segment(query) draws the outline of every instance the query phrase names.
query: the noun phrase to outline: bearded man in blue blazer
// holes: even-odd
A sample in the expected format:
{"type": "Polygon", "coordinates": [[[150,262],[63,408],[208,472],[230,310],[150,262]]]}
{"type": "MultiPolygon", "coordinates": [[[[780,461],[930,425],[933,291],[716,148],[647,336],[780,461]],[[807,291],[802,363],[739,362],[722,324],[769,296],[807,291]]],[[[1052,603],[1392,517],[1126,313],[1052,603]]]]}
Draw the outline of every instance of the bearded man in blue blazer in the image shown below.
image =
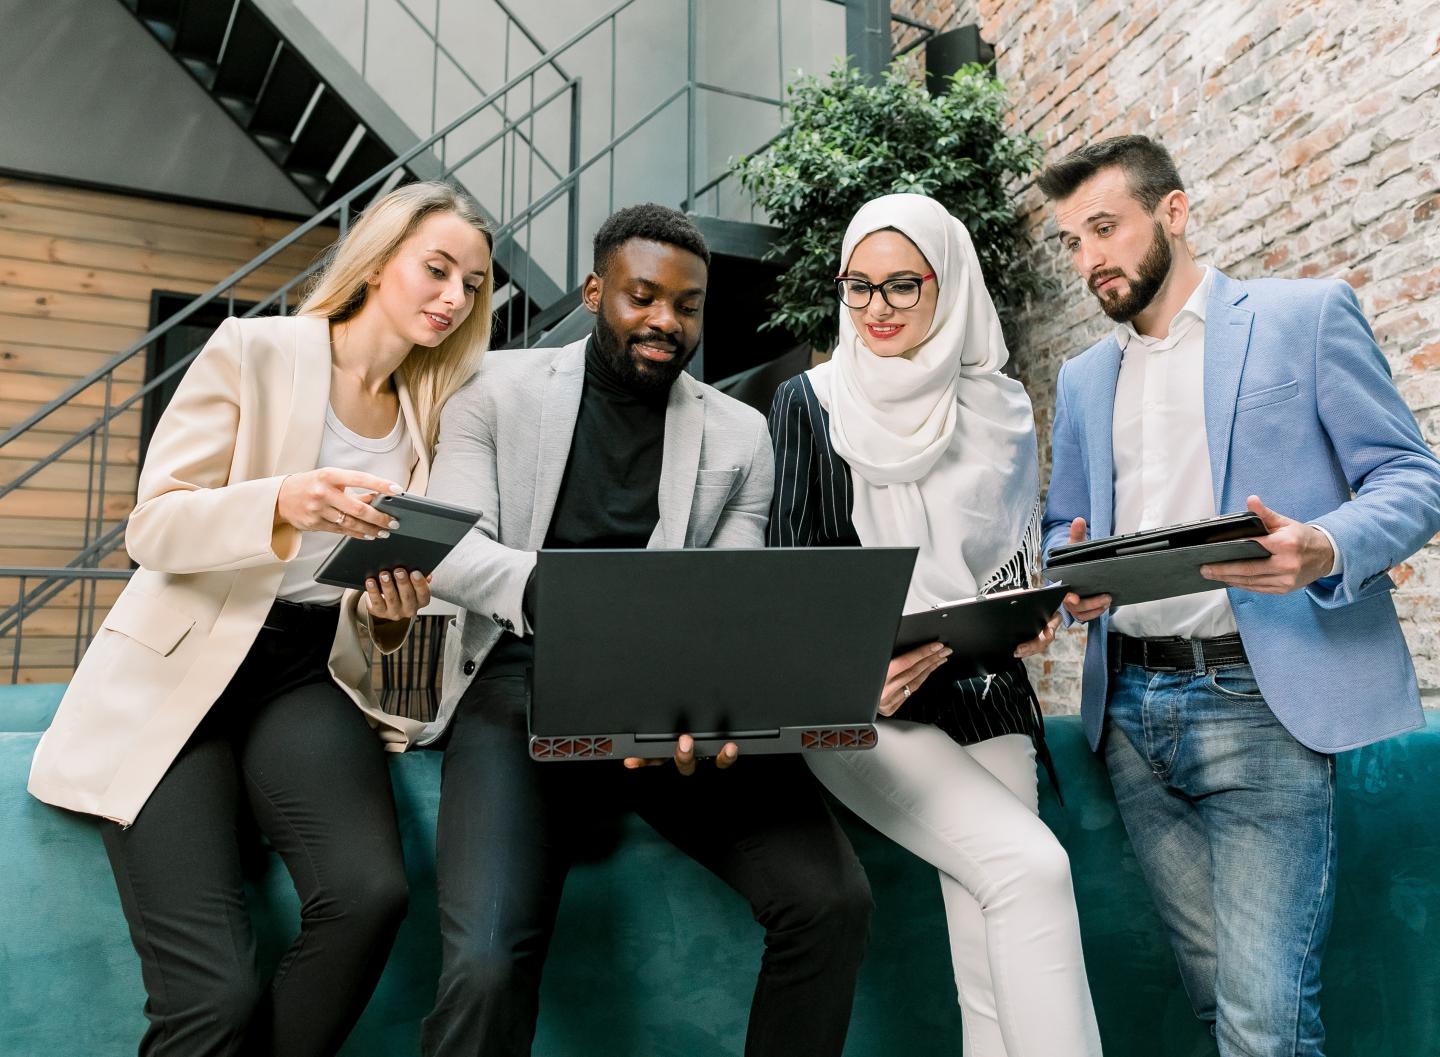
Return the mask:
{"type": "Polygon", "coordinates": [[[1222,1057],[1323,1057],[1318,968],[1332,915],[1335,881],[1334,754],[1423,726],[1415,671],[1391,599],[1390,570],[1440,532],[1440,467],[1398,391],[1350,287],[1338,280],[1235,279],[1196,261],[1187,244],[1188,197],[1166,149],[1140,135],[1090,143],[1045,170],[1038,183],[1053,206],[1060,242],[1116,330],[1063,366],[1058,379],[1051,483],[1045,516],[1046,550],[1067,542],[1183,523],[1249,508],[1264,520],[1266,557],[1205,567],[1217,590],[1112,609],[1108,596],[1066,598],[1069,615],[1089,623],[1082,696],[1083,721],[1092,747],[1104,753],[1120,811],[1179,962],[1196,1015],[1212,1023],[1222,1057]]]}

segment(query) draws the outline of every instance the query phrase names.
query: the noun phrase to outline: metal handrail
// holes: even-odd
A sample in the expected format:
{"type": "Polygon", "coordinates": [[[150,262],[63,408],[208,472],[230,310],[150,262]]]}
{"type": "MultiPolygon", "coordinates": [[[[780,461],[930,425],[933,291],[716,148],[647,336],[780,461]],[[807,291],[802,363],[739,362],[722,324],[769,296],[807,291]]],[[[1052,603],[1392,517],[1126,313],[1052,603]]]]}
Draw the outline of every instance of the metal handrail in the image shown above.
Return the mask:
{"type": "MultiPolygon", "coordinates": [[[[401,175],[405,167],[492,104],[534,76],[545,65],[630,7],[636,0],[623,0],[506,80],[504,84],[431,135],[415,143],[388,164],[196,298],[58,396],[0,436],[0,449],[44,420],[90,386],[104,383],[105,405],[94,421],[77,431],[0,488],[0,499],[14,492],[75,447],[89,440],[92,446],[83,543],[77,555],[65,568],[74,570],[95,564],[114,552],[123,542],[125,523],[107,526],[104,507],[106,465],[111,423],[187,367],[202,350],[202,345],[150,378],[117,404],[110,399],[115,370],[211,303],[227,297],[234,315],[235,287],[321,225],[337,219],[343,235],[350,210],[367,195],[401,175]],[[94,470],[97,446],[100,452],[99,497],[97,502],[94,470]]],[[[32,588],[25,578],[17,601],[0,612],[0,634],[17,628],[27,614],[50,602],[72,577],[57,575],[32,588]]],[[[288,308],[291,291],[321,265],[317,259],[242,314],[250,317],[278,304],[283,312],[288,308]]],[[[533,121],[535,112],[569,90],[573,101],[578,93],[578,80],[573,80],[560,91],[534,102],[524,113],[506,120],[500,134],[518,133],[524,121],[533,121]]],[[[77,625],[77,644],[84,629],[77,625]]],[[[450,174],[457,166],[441,169],[450,174]]]]}
{"type": "Polygon", "coordinates": [[[82,567],[67,566],[63,567],[0,567],[0,579],[42,577],[66,580],[85,579],[129,579],[136,570],[92,567],[82,567]]]}
{"type": "Polygon", "coordinates": [[[567,191],[583,172],[605,157],[688,91],[688,85],[682,85],[612,140],[577,167],[566,173],[556,185],[498,228],[495,234],[497,239],[513,234],[520,227],[559,198],[561,193],[567,191]]]}
{"type": "MultiPolygon", "coordinates": [[[[933,27],[913,18],[896,13],[892,9],[889,20],[920,31],[914,40],[892,51],[891,56],[892,61],[901,57],[923,44],[938,33],[933,27]]],[[[719,189],[722,184],[735,178],[735,170],[728,169],[693,190],[686,204],[687,209],[693,211],[700,198],[710,191],[714,191],[717,212],[719,208],[720,197],[719,189]]],[[[782,135],[782,131],[752,150],[751,154],[757,154],[768,148],[782,135]]],[[[827,0],[832,4],[844,6],[847,0],[827,0]]],[[[784,101],[760,100],[767,102],[774,102],[784,108],[784,101]]],[[[749,213],[754,217],[754,207],[753,202],[749,213]]]]}
{"type": "MultiPolygon", "coordinates": [[[[428,26],[401,0],[394,0],[395,4],[425,35],[431,42],[437,55],[444,55],[472,88],[484,96],[485,90],[447,46],[441,42],[437,32],[428,26]]],[[[544,52],[543,46],[518,17],[500,0],[490,0],[538,51],[544,52]]],[[[518,133],[520,137],[553,174],[558,178],[560,173],[539,148],[522,133],[518,133]]],[[[553,59],[549,64],[566,85],[575,81],[553,59]]],[[[492,98],[490,104],[505,121],[512,120],[506,115],[503,105],[492,98]]],[[[432,128],[438,89],[432,84],[431,110],[432,114],[432,128]]],[[[368,37],[368,2],[365,13],[367,41],[368,37]]],[[[362,49],[362,77],[364,73],[363,61],[365,57],[362,49]]],[[[439,6],[437,2],[437,20],[439,6]]]]}
{"type": "MultiPolygon", "coordinates": [[[[12,572],[22,580],[21,589],[17,593],[17,600],[0,614],[0,638],[18,627],[28,611],[41,608],[63,590],[70,577],[64,574],[70,569],[83,572],[115,551],[123,540],[126,524],[122,522],[84,549],[64,567],[59,567],[56,577],[45,576],[44,582],[30,595],[26,595],[22,585],[28,574],[36,578],[57,570],[37,569],[26,575],[10,570],[0,569],[0,579],[12,572]]],[[[107,570],[107,572],[121,572],[128,576],[131,570],[107,570]]]]}
{"type": "MultiPolygon", "coordinates": [[[[376,688],[382,710],[423,720],[433,719],[439,698],[439,685],[446,616],[421,613],[402,651],[377,657],[380,670],[376,688]]],[[[80,581],[81,599],[75,614],[76,627],[72,647],[73,666],[78,666],[82,653],[95,634],[99,581],[129,581],[135,570],[88,566],[44,567],[14,566],[0,568],[0,580],[18,580],[20,618],[11,626],[0,629],[0,642],[9,637],[11,684],[19,683],[25,636],[23,621],[28,612],[38,611],[49,599],[28,607],[24,587],[30,579],[43,579],[57,590],[80,581]],[[85,597],[87,583],[90,588],[88,602],[85,597]]]]}
{"type": "MultiPolygon", "coordinates": [[[[491,0],[521,32],[529,43],[539,51],[544,52],[543,44],[514,12],[504,0],[491,0]]],[[[573,79],[557,61],[552,61],[551,65],[559,76],[564,80],[569,81],[573,79]]]]}
{"type": "MultiPolygon", "coordinates": [[[[510,135],[530,145],[530,191],[523,207],[506,217],[503,200],[493,236],[497,249],[508,239],[519,250],[518,235],[524,230],[527,250],[536,218],[563,196],[570,195],[571,214],[567,237],[567,285],[574,286],[580,177],[607,157],[611,160],[610,191],[613,206],[615,183],[614,161],[619,147],[685,95],[689,101],[690,160],[686,175],[686,208],[693,208],[696,197],[727,177],[725,173],[695,191],[694,155],[697,99],[705,91],[784,108],[783,100],[699,81],[695,61],[696,0],[689,1],[691,50],[686,82],[622,131],[615,127],[616,24],[619,16],[636,1],[622,0],[543,54],[449,122],[403,151],[399,156],[187,304],[49,402],[0,435],[0,450],[95,384],[105,384],[105,406],[94,422],[78,430],[14,479],[0,485],[1,500],[78,445],[90,439],[91,451],[84,541],[73,559],[63,568],[0,568],[0,577],[19,577],[22,589],[16,602],[0,612],[0,636],[18,628],[27,614],[49,603],[67,585],[97,572],[91,579],[123,579],[131,571],[95,569],[124,542],[125,521],[111,525],[104,512],[105,476],[111,422],[185,370],[204,348],[201,344],[115,402],[110,399],[115,370],[211,304],[228,299],[231,315],[236,314],[236,289],[244,281],[323,225],[336,222],[343,237],[352,210],[368,196],[388,189],[412,162],[438,149],[440,175],[449,176],[510,135]],[[567,76],[556,58],[608,24],[611,43],[611,125],[609,142],[582,160],[578,131],[580,79],[567,76]],[[556,182],[537,195],[534,183],[537,152],[531,143],[537,114],[567,94],[570,98],[571,140],[567,171],[562,174],[545,161],[556,182]],[[445,158],[446,137],[489,108],[529,81],[529,107],[513,118],[504,114],[502,128],[452,164],[445,158]],[[535,75],[548,65],[563,77],[561,86],[537,100],[535,75]],[[100,457],[98,503],[94,469],[100,457]],[[23,588],[34,579],[42,582],[28,592],[23,588]],[[528,122],[531,137],[522,128],[528,122]]],[[[324,263],[317,258],[240,314],[249,317],[278,306],[281,312],[289,310],[292,292],[324,263]]],[[[493,0],[537,49],[541,46],[501,0],[493,0]]],[[[529,290],[524,272],[511,269],[513,282],[529,290]]],[[[524,193],[511,158],[512,192],[524,193]]],[[[527,306],[523,322],[528,340],[531,313],[527,306]]],[[[82,630],[77,623],[77,651],[82,630]]],[[[89,605],[93,624],[94,595],[89,605]]]]}
{"type": "MultiPolygon", "coordinates": [[[[78,665],[83,643],[87,643],[94,632],[95,582],[101,580],[128,580],[133,574],[133,570],[70,566],[61,568],[45,567],[0,567],[0,579],[15,579],[17,583],[17,601],[10,611],[18,613],[17,619],[0,631],[1,638],[13,631],[12,659],[10,664],[11,684],[18,682],[23,642],[23,622],[28,610],[38,609],[67,584],[78,580],[92,582],[89,606],[82,604],[76,609],[76,629],[73,647],[73,663],[78,665]],[[24,591],[28,580],[44,578],[46,588],[53,588],[48,596],[37,603],[24,591]]],[[[83,601],[84,586],[82,582],[81,589],[83,601]]]]}
{"type": "MultiPolygon", "coordinates": [[[[428,138],[421,140],[384,167],[202,294],[168,319],[150,330],[138,340],[0,436],[0,450],[150,345],[300,240],[305,235],[349,209],[355,200],[376,187],[490,105],[495,97],[508,93],[557,55],[567,50],[594,30],[633,4],[637,0],[623,0],[610,12],[596,19],[521,72],[428,138]]],[[[1,499],[54,459],[47,459],[0,488],[1,499]]],[[[69,448],[65,447],[55,453],[57,457],[69,448]]],[[[98,422],[86,435],[100,428],[98,422]]]]}

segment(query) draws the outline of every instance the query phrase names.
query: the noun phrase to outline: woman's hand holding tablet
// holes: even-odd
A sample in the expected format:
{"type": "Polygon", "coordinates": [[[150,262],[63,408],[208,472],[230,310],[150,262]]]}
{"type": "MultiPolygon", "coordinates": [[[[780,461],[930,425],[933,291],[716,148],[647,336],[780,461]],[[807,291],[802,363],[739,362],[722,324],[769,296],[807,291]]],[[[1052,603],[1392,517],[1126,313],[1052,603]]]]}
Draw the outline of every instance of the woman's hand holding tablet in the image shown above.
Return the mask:
{"type": "Polygon", "coordinates": [[[368,591],[372,580],[387,611],[403,601],[405,590],[417,591],[428,603],[428,576],[479,519],[480,513],[417,495],[382,494],[374,498],[372,512],[393,528],[372,537],[342,539],[317,570],[316,579],[319,583],[368,591]],[[395,577],[404,573],[405,581],[397,582],[395,577]],[[393,599],[387,600],[387,582],[393,599]],[[421,578],[417,586],[416,572],[421,578]]]}
{"type": "Polygon", "coordinates": [[[275,524],[286,523],[302,531],[329,531],[364,540],[386,537],[398,524],[390,515],[378,510],[364,497],[350,493],[347,489],[359,489],[364,496],[403,495],[403,488],[394,482],[359,471],[330,467],[322,467],[311,471],[289,475],[282,483],[277,497],[275,524]]]}
{"type": "Polygon", "coordinates": [[[394,621],[411,619],[430,602],[429,577],[417,570],[409,572],[402,567],[389,571],[382,571],[377,578],[372,576],[365,581],[369,613],[373,619],[394,621]]]}

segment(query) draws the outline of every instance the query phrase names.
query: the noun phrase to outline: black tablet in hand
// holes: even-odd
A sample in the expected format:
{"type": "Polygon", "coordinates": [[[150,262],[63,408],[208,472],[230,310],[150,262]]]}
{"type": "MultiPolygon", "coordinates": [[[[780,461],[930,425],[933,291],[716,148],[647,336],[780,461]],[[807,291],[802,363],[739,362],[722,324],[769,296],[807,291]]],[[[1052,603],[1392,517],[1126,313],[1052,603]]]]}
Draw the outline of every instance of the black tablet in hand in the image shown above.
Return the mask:
{"type": "Polygon", "coordinates": [[[332,586],[364,590],[366,580],[396,567],[429,575],[479,519],[481,513],[420,496],[404,495],[384,495],[375,500],[374,506],[399,522],[399,529],[391,531],[388,538],[369,540],[347,537],[341,540],[325,559],[316,574],[317,582],[332,586]]]}
{"type": "Polygon", "coordinates": [[[1014,661],[1014,651],[1017,646],[1037,637],[1060,607],[1068,588],[1063,585],[1051,585],[1046,587],[1005,591],[936,606],[930,609],[906,614],[902,617],[893,652],[897,655],[925,644],[938,641],[952,648],[954,653],[945,670],[960,676],[994,671],[1014,661]]]}
{"type": "Polygon", "coordinates": [[[1247,511],[1202,521],[1074,543],[1054,549],[1042,574],[1049,580],[1063,581],[1079,596],[1109,595],[1115,607],[1223,589],[1225,584],[1202,577],[1199,568],[1208,564],[1266,557],[1269,553],[1256,537],[1264,536],[1267,530],[1258,515],[1247,511]]]}

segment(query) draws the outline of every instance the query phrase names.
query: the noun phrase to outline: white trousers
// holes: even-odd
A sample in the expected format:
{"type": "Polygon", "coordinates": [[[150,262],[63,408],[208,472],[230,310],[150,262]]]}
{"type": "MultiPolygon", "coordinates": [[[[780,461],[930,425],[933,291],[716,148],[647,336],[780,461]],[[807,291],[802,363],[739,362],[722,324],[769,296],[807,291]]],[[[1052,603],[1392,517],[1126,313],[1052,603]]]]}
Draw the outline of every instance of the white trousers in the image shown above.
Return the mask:
{"type": "Polygon", "coordinates": [[[1084,965],[1068,855],[1039,816],[1034,746],[1027,735],[1007,735],[963,747],[933,725],[888,720],[878,724],[878,743],[872,750],[806,753],[805,758],[820,781],[851,810],[891,839],[937,868],[943,896],[962,1019],[965,1057],[1095,1057],[1102,1052],[1084,965]]]}

